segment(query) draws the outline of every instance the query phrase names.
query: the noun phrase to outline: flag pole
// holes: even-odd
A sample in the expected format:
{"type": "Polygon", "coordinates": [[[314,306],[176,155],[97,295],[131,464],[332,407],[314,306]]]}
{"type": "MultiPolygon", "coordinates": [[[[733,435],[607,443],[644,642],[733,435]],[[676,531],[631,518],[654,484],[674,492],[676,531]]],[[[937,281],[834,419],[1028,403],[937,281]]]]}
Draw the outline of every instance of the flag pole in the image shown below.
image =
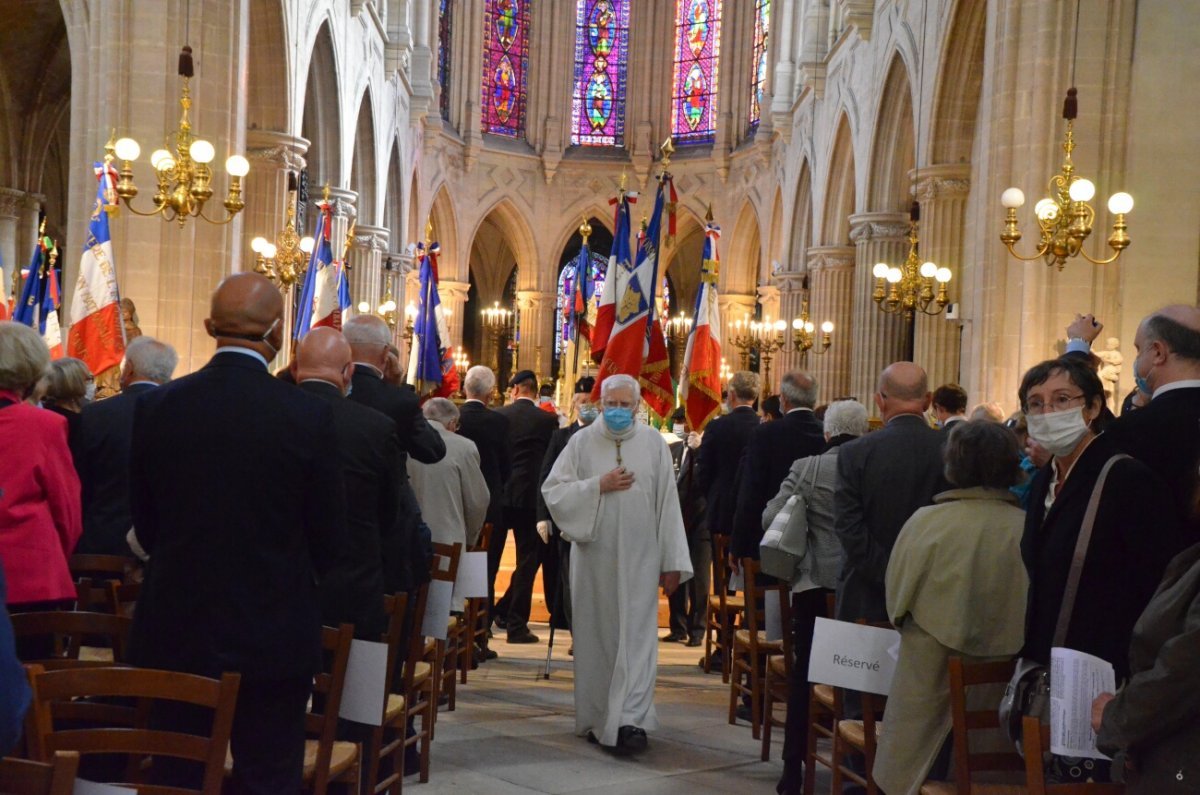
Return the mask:
{"type": "MultiPolygon", "coordinates": [[[[581,284],[586,284],[587,272],[591,261],[582,261],[576,270],[571,299],[573,322],[572,334],[573,338],[573,345],[572,384],[578,377],[580,324],[575,311],[575,291],[580,289],[581,284]]],[[[589,223],[586,215],[584,215],[582,224],[578,229],[582,239],[580,253],[581,260],[583,252],[588,248],[588,242],[593,230],[589,223]]],[[[584,292],[583,296],[585,300],[584,313],[586,318],[586,296],[584,292]]]]}

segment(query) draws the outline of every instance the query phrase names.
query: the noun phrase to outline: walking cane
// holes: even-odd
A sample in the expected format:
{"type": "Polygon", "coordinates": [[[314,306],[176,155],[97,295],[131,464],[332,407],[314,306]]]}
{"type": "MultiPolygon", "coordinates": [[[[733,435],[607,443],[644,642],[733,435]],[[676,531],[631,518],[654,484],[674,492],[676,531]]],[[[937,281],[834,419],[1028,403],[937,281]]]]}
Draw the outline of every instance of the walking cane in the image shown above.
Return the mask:
{"type": "MultiPolygon", "coordinates": [[[[549,605],[550,630],[544,671],[542,678],[547,681],[550,677],[551,659],[556,629],[555,618],[555,609],[561,599],[561,571],[559,571],[554,582],[549,605]]],[[[552,526],[550,539],[554,539],[552,526]]],[[[558,554],[557,543],[554,552],[558,554]]],[[[558,543],[562,543],[559,538],[558,543]]]]}

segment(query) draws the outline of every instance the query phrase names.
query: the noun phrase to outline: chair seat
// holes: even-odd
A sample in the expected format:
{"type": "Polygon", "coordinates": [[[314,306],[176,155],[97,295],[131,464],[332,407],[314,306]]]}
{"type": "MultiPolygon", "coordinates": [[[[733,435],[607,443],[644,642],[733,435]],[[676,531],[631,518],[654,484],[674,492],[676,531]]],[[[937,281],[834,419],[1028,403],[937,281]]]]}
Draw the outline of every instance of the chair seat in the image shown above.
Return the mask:
{"type": "MultiPolygon", "coordinates": [[[[783,650],[783,644],[782,640],[774,641],[766,641],[766,632],[761,630],[757,632],[757,644],[760,650],[770,654],[781,654],[783,650]]],[[[749,630],[737,630],[735,633],[735,643],[748,647],[751,641],[749,630]]]]}
{"type": "Polygon", "coordinates": [[[786,658],[781,655],[773,655],[768,662],[768,667],[774,677],[786,678],[787,674],[786,658]]]}
{"type": "MultiPolygon", "coordinates": [[[[355,764],[358,758],[358,744],[352,742],[334,741],[332,748],[330,762],[330,779],[335,778],[355,764]]],[[[317,755],[319,743],[315,740],[306,740],[305,745],[303,768],[303,777],[306,782],[310,780],[315,776],[317,755]]]]}
{"type": "MultiPolygon", "coordinates": [[[[838,731],[839,735],[855,748],[862,749],[865,747],[865,730],[863,721],[859,720],[842,720],[838,722],[838,731]]],[[[877,721],[875,733],[877,742],[882,729],[882,724],[877,721]]]]}
{"type": "MultiPolygon", "coordinates": [[[[726,605],[728,609],[739,610],[744,609],[745,601],[743,596],[726,596],[726,605]]],[[[720,604],[720,597],[715,595],[708,596],[710,606],[714,608],[719,608],[720,604]]]]}
{"type": "Polygon", "coordinates": [[[812,686],[812,698],[829,709],[832,709],[834,705],[834,690],[832,686],[821,684],[816,684],[812,686]]]}
{"type": "Polygon", "coordinates": [[[404,695],[394,694],[389,694],[385,711],[385,722],[390,723],[404,713],[406,705],[406,701],[404,695]]]}
{"type": "Polygon", "coordinates": [[[422,683],[430,677],[432,670],[432,666],[429,662],[421,661],[415,662],[413,681],[414,685],[422,683]]]}
{"type": "MultiPolygon", "coordinates": [[[[1023,795],[1029,791],[1022,785],[971,782],[971,795],[1023,795]]],[[[920,788],[919,795],[957,795],[958,790],[954,782],[927,781],[920,788]]]]}

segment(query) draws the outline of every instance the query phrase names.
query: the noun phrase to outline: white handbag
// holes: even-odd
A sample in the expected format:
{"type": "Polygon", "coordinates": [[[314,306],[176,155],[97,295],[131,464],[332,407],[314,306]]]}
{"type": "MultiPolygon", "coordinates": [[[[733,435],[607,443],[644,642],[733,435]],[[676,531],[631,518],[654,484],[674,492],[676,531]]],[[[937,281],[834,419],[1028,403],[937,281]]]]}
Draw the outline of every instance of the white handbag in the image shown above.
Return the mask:
{"type": "MultiPolygon", "coordinates": [[[[760,545],[760,567],[763,572],[786,582],[791,582],[799,576],[799,590],[814,587],[809,571],[803,568],[803,562],[809,549],[808,502],[803,490],[788,498],[765,532],[760,545]]],[[[819,457],[814,466],[808,490],[810,494],[814,488],[820,465],[819,457]]]]}

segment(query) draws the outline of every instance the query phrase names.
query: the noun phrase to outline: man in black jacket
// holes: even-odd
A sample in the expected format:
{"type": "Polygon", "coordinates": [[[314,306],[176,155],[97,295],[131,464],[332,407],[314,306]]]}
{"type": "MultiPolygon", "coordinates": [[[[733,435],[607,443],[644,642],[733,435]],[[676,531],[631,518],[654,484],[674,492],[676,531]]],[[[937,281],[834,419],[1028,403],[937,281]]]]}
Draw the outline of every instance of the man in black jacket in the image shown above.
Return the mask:
{"type": "Polygon", "coordinates": [[[412,390],[391,385],[383,380],[391,343],[391,333],[386,323],[376,315],[356,315],[344,324],[343,335],[351,347],[355,368],[349,398],[354,402],[376,410],[393,420],[400,449],[399,474],[401,509],[401,531],[383,547],[385,589],[388,593],[400,591],[410,592],[429,578],[429,539],[422,537],[419,505],[409,483],[406,468],[408,454],[421,463],[436,463],[445,456],[445,444],[421,413],[419,400],[412,390]]]}
{"type": "Polygon", "coordinates": [[[339,461],[345,482],[348,539],[338,564],[327,573],[321,596],[323,622],[330,627],[352,622],[356,637],[377,642],[386,628],[382,551],[383,546],[391,544],[399,526],[399,451],[394,422],[379,412],[345,399],[354,371],[350,346],[339,331],[332,328],[315,328],[299,342],[291,369],[299,388],[331,405],[339,449],[339,461]]]}
{"type": "Polygon", "coordinates": [[[82,489],[83,531],[75,550],[79,554],[131,555],[126,537],[132,525],[129,491],[130,445],[135,405],[139,395],[170,381],[178,360],[177,354],[172,347],[149,336],[139,336],[130,341],[126,349],[125,363],[120,376],[121,393],[111,398],[90,404],[82,411],[75,451],[75,464],[79,473],[82,489]]]}
{"type": "MultiPolygon", "coordinates": [[[[531,370],[521,370],[510,381],[511,404],[497,410],[509,420],[508,447],[512,456],[512,470],[504,489],[504,525],[512,529],[517,547],[517,563],[507,592],[497,603],[493,614],[507,631],[509,643],[536,643],[540,639],[528,630],[533,586],[544,549],[536,530],[536,513],[540,470],[550,439],[557,427],[557,417],[539,408],[536,403],[537,391],[536,377],[531,370]]],[[[503,541],[493,544],[499,556],[503,550],[503,541]]]]}
{"type": "Polygon", "coordinates": [[[737,495],[737,478],[743,452],[752,434],[761,422],[752,405],[759,395],[759,376],[753,372],[739,371],[733,375],[728,384],[728,400],[731,410],[729,414],[713,419],[706,427],[698,455],[696,476],[702,493],[706,495],[708,527],[712,534],[732,534],[737,495]]]}
{"type": "Polygon", "coordinates": [[[813,413],[819,387],[811,375],[802,371],[786,373],[781,379],[780,400],[784,415],[782,419],[760,425],[752,434],[743,455],[741,483],[738,492],[730,554],[735,571],[744,557],[759,559],[759,545],[763,536],[762,515],[769,500],[775,496],[795,460],[819,454],[825,449],[823,426],[813,413]]]}
{"type": "MultiPolygon", "coordinates": [[[[131,661],[138,666],[184,671],[215,678],[225,671],[241,672],[241,681],[231,739],[234,792],[267,794],[300,791],[304,748],[304,718],[313,678],[320,666],[319,583],[345,549],[345,497],[332,411],[327,404],[270,376],[266,366],[282,343],[283,304],[278,288],[257,273],[238,273],[223,280],[214,294],[206,331],[217,340],[218,351],[204,369],[138,397],[131,446],[131,508],[138,539],[150,559],[131,634],[131,661]]],[[[162,722],[184,730],[207,717],[182,708],[163,711],[162,722]]],[[[184,772],[173,766],[155,764],[156,776],[184,772]]]]}
{"type": "Polygon", "coordinates": [[[467,371],[463,386],[466,400],[459,408],[459,434],[475,443],[480,455],[480,467],[490,492],[490,499],[486,521],[493,524],[493,534],[498,533],[503,522],[503,488],[511,470],[510,452],[507,445],[508,420],[500,413],[487,407],[495,386],[495,376],[487,366],[475,365],[467,371]]]}
{"type": "Polygon", "coordinates": [[[925,371],[912,362],[897,362],[883,370],[874,400],[885,424],[884,428],[842,445],[838,457],[838,483],[834,493],[835,527],[846,555],[837,597],[837,617],[842,620],[887,621],[884,580],[891,550],[903,525],[917,509],[932,504],[934,495],[950,487],[943,474],[942,449],[947,435],[931,428],[923,417],[931,402],[925,371]]]}

